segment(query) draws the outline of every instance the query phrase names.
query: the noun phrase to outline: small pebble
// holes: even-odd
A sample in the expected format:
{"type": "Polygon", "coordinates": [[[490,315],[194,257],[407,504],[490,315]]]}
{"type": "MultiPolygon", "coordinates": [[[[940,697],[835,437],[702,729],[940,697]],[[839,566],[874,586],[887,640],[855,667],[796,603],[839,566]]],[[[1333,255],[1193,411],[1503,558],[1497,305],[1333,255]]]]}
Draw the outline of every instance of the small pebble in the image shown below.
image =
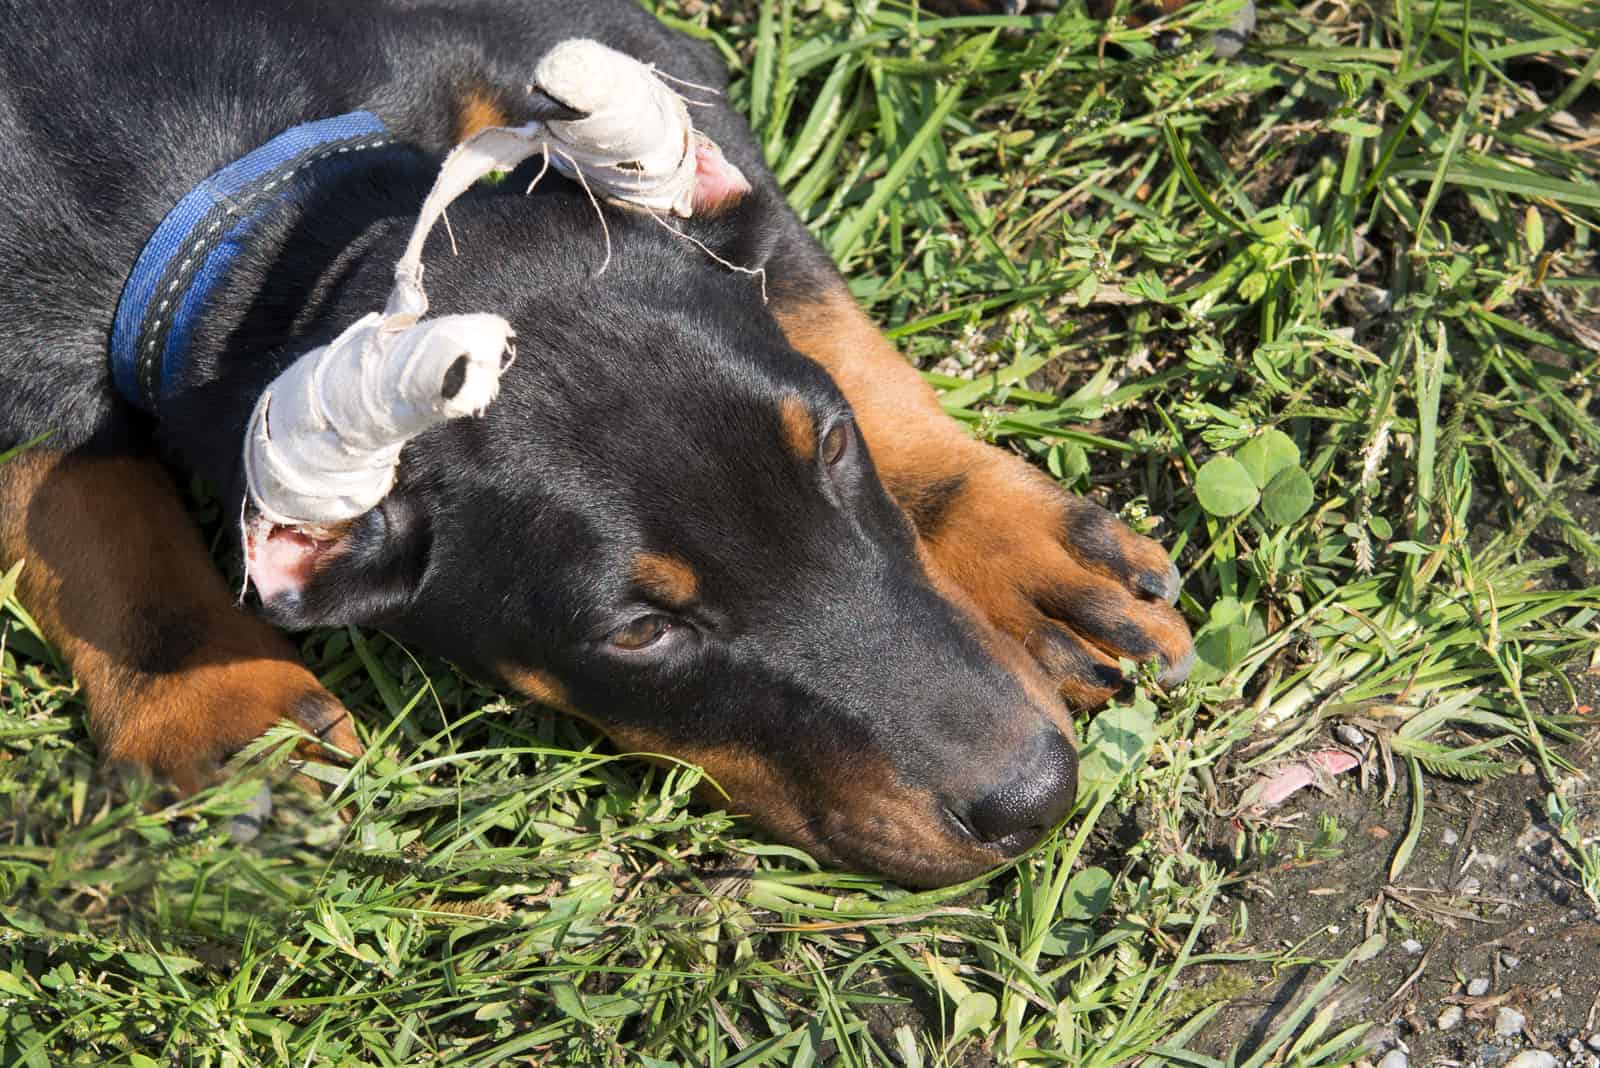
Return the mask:
{"type": "Polygon", "coordinates": [[[1366,740],[1365,736],[1361,730],[1350,724],[1338,724],[1333,731],[1338,740],[1353,747],[1359,747],[1364,745],[1366,740]]]}
{"type": "Polygon", "coordinates": [[[1402,944],[1402,948],[1406,953],[1414,955],[1422,952],[1424,947],[1422,943],[1415,939],[1406,939],[1402,944]]]}
{"type": "Polygon", "coordinates": [[[1487,994],[1490,988],[1490,984],[1488,978],[1475,978],[1469,982],[1467,989],[1468,995],[1474,997],[1481,997],[1487,994]]]}
{"type": "Polygon", "coordinates": [[[1494,1026],[1497,1036],[1508,1038],[1514,1037],[1522,1032],[1526,1021],[1525,1016],[1519,1011],[1508,1006],[1501,1006],[1497,1012],[1494,1026]]]}
{"type": "Polygon", "coordinates": [[[1454,846],[1459,842],[1460,838],[1459,834],[1453,829],[1447,828],[1443,831],[1442,838],[1443,843],[1447,846],[1454,846]]]}
{"type": "Polygon", "coordinates": [[[1586,1039],[1586,1043],[1590,1049],[1600,1053],[1600,1032],[1596,1032],[1586,1039]]]}
{"type": "Polygon", "coordinates": [[[1378,1063],[1377,1068],[1409,1068],[1409,1058],[1404,1050],[1396,1048],[1387,1052],[1378,1063]]]}
{"type": "Polygon", "coordinates": [[[1501,953],[1501,963],[1504,968],[1509,970],[1514,969],[1520,964],[1520,957],[1506,953],[1501,953]]]}
{"type": "Polygon", "coordinates": [[[1459,1006],[1452,1005],[1444,1009],[1437,1019],[1436,1024],[1439,1030],[1446,1031],[1453,1029],[1461,1023],[1465,1011],[1459,1006]]]}
{"type": "Polygon", "coordinates": [[[1481,890],[1481,880],[1475,876],[1468,875],[1462,877],[1458,884],[1458,892],[1466,896],[1476,896],[1481,890]]]}
{"type": "Polygon", "coordinates": [[[1397,1048],[1409,1054],[1409,1049],[1392,1027],[1388,1026],[1378,1026],[1369,1029],[1362,1038],[1369,1049],[1381,1049],[1386,1051],[1392,1048],[1397,1048]]]}
{"type": "Polygon", "coordinates": [[[1517,1054],[1505,1063],[1504,1068],[1560,1068],[1560,1063],[1555,1056],[1547,1052],[1536,1050],[1527,1050],[1517,1054]]]}

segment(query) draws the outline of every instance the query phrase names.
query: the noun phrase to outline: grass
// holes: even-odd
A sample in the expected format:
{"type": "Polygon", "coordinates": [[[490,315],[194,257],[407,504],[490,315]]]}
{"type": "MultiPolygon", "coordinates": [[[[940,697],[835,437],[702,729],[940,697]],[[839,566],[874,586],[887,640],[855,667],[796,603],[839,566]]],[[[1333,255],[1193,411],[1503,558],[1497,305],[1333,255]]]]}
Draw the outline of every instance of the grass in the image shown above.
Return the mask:
{"type": "MultiPolygon", "coordinates": [[[[305,640],[306,660],[358,713],[374,755],[354,776],[324,770],[353,820],[283,785],[277,819],[251,847],[232,845],[225,828],[255,788],[244,782],[161,812],[101,788],[72,680],[11,600],[0,667],[0,1061],[13,1065],[988,1064],[1344,1065],[1358,1058],[1363,1027],[1336,1023],[1331,994],[1383,935],[1339,957],[1317,929],[1296,945],[1258,943],[1241,890],[1276,831],[1236,806],[1261,771],[1349,722],[1370,732],[1387,788],[1431,778],[1487,779],[1532,761],[1576,884],[1600,894],[1600,851],[1577,830],[1570,750],[1579,702],[1573,688],[1600,636],[1597,376],[1600,290],[1600,19],[1585,0],[1402,0],[1372,8],[1263,2],[1259,32],[1240,62],[1218,62],[1202,44],[1236,4],[1207,1],[1146,29],[1082,17],[934,19],[893,3],[660,4],[662,14],[716,44],[791,196],[875,313],[975,434],[1030,456],[1072,489],[1099,497],[1173,549],[1202,657],[1191,682],[1170,695],[1151,687],[1085,724],[1084,797],[1065,829],[1008,871],[928,895],[825,869],[687,801],[699,773],[617,759],[573,723],[517,708],[375,633],[324,631],[305,640]],[[1207,1031],[1261,969],[1312,961],[1320,978],[1258,1042],[1207,1031]],[[1155,51],[1158,29],[1182,35],[1178,52],[1155,51]]],[[[1388,875],[1399,876],[1429,815],[1417,790],[1388,875]]],[[[280,733],[259,747],[280,764],[292,738],[280,733]]]]}

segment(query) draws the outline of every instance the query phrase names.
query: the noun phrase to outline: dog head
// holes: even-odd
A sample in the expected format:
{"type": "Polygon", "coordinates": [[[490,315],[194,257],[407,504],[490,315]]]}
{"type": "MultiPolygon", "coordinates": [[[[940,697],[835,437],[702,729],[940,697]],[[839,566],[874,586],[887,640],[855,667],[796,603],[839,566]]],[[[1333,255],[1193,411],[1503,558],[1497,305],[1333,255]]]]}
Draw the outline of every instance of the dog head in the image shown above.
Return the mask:
{"type": "MultiPolygon", "coordinates": [[[[820,857],[920,884],[944,884],[979,873],[1030,846],[1067,813],[1077,777],[1070,722],[1049,686],[1017,644],[992,629],[926,559],[910,522],[885,491],[844,397],[824,370],[791,349],[753,279],[726,270],[648,216],[607,209],[610,258],[587,196],[564,183],[532,196],[469,196],[450,212],[460,256],[430,251],[427,286],[434,311],[448,316],[493,308],[515,331],[517,355],[480,417],[447,420],[405,445],[388,492],[377,506],[340,525],[267,530],[254,569],[267,616],[286,626],[356,623],[382,626],[483,676],[595,723],[625,749],[700,763],[738,810],[820,857]]],[[[694,225],[693,235],[735,262],[760,262],[766,209],[752,195],[730,212],[694,225]]],[[[384,282],[375,264],[349,291],[377,290],[384,282]]]]}

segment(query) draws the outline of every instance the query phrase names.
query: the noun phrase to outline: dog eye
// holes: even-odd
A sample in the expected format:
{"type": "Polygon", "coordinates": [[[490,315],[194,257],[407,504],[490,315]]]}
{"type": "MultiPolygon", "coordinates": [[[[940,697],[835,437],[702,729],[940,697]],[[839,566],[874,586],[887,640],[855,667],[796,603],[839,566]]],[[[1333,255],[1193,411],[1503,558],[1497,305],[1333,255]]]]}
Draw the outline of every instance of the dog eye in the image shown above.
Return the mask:
{"type": "Polygon", "coordinates": [[[641,616],[611,633],[608,638],[611,644],[623,650],[634,651],[646,648],[660,640],[674,626],[668,617],[657,614],[641,616]]]}
{"type": "Polygon", "coordinates": [[[842,422],[836,424],[826,432],[820,444],[819,451],[820,460],[826,466],[834,466],[842,459],[848,450],[851,438],[850,424],[842,422]]]}

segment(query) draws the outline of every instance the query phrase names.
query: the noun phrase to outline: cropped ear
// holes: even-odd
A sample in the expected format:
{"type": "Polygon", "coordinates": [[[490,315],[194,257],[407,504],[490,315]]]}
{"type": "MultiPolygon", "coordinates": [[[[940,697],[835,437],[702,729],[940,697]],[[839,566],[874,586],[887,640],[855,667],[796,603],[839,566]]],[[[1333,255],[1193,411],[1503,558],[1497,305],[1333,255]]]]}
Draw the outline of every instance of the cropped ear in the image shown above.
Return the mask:
{"type": "Polygon", "coordinates": [[[697,131],[693,135],[695,141],[696,163],[696,174],[692,205],[694,214],[716,214],[727,210],[753,190],[751,184],[745,176],[724,154],[717,144],[697,131]]]}
{"type": "Polygon", "coordinates": [[[380,625],[399,616],[414,597],[424,575],[432,541],[431,526],[423,508],[404,492],[394,492],[367,513],[333,527],[281,526],[258,514],[247,515],[244,543],[248,579],[260,597],[264,617],[286,630],[352,624],[380,625]]]}
{"type": "Polygon", "coordinates": [[[244,468],[251,508],[280,528],[333,530],[375,507],[389,493],[404,445],[423,431],[453,419],[479,414],[494,400],[509,351],[512,329],[503,318],[485,313],[458,314],[417,321],[427,304],[419,282],[397,286],[390,303],[405,306],[402,311],[364,316],[335,339],[300,356],[270,384],[258,400],[245,441],[244,468]]]}
{"type": "Polygon", "coordinates": [[[695,129],[685,100],[649,65],[590,39],[569,39],[555,44],[538,63],[531,92],[581,114],[581,119],[550,119],[538,130],[523,133],[537,144],[524,155],[541,150],[552,166],[617,203],[652,212],[688,217],[716,209],[750,191],[750,182],[709,137],[695,129]]]}

